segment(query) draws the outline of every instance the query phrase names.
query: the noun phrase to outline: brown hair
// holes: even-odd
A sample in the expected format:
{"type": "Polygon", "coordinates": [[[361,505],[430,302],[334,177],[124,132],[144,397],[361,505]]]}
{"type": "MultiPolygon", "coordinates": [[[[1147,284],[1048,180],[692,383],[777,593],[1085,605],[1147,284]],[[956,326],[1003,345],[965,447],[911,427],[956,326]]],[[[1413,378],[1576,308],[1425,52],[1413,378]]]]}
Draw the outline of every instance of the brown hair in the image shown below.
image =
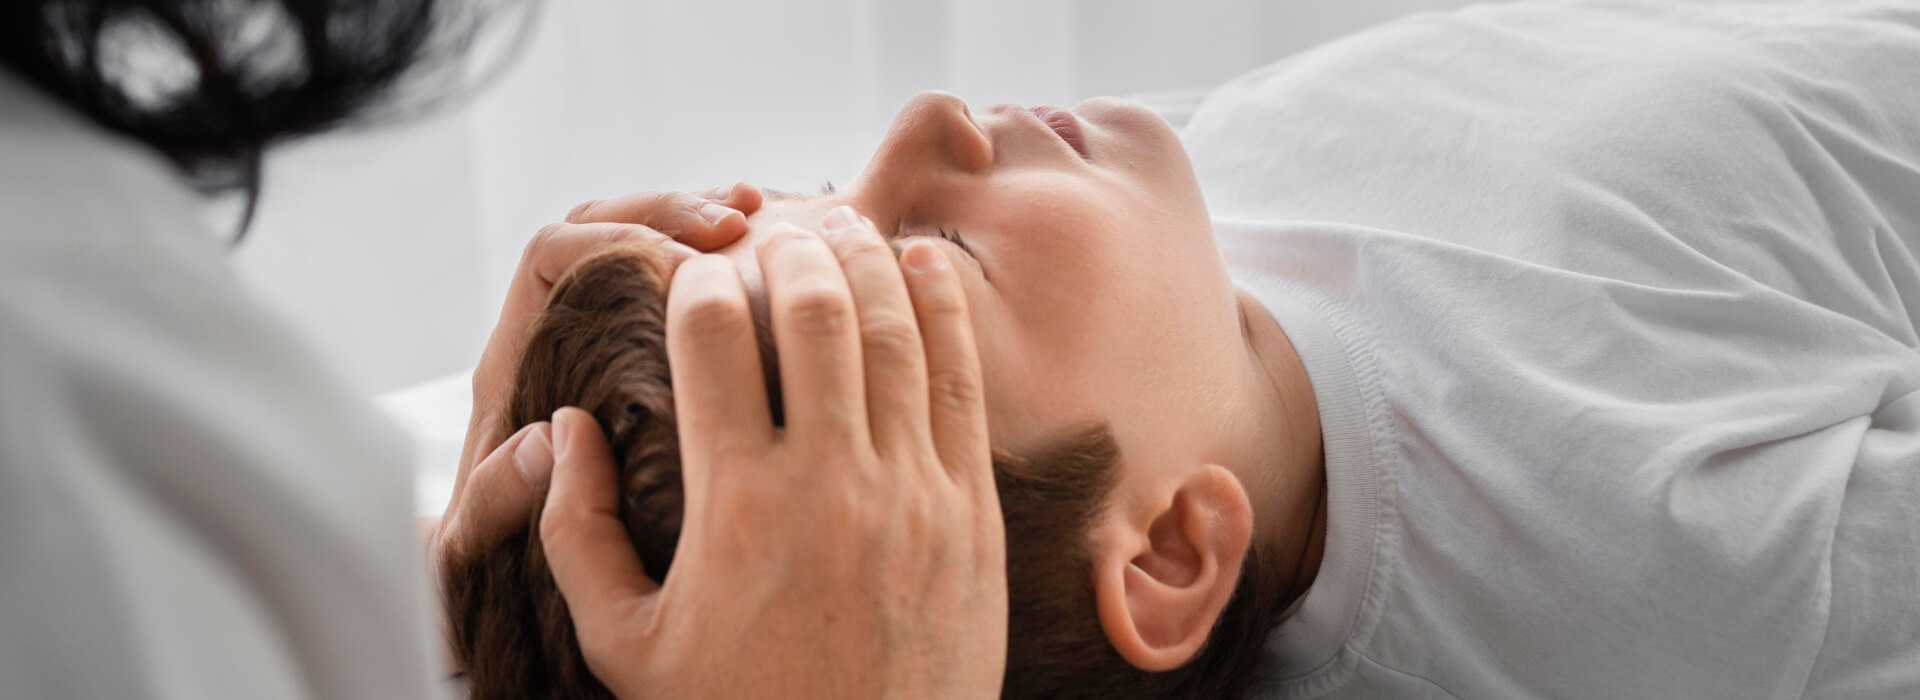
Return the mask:
{"type": "MultiPolygon", "coordinates": [[[[1162,673],[1147,673],[1125,661],[1109,643],[1096,615],[1087,531],[1110,491],[1120,452],[1104,426],[1074,432],[1024,456],[995,451],[993,465],[1008,535],[1009,642],[1003,698],[1236,697],[1254,680],[1266,634],[1278,620],[1285,584],[1258,547],[1250,551],[1236,590],[1204,649],[1185,667],[1162,673]]],[[[593,413],[611,442],[623,492],[621,514],[647,573],[657,581],[666,577],[677,541],[683,504],[671,385],[665,346],[664,306],[671,270],[652,248],[611,250],[581,262],[557,285],[544,313],[534,324],[519,366],[506,429],[545,419],[557,408],[574,405],[593,413]]],[[[492,549],[446,568],[443,581],[455,655],[466,671],[472,699],[611,698],[584,664],[565,605],[543,557],[536,510],[525,527],[492,549]]]]}

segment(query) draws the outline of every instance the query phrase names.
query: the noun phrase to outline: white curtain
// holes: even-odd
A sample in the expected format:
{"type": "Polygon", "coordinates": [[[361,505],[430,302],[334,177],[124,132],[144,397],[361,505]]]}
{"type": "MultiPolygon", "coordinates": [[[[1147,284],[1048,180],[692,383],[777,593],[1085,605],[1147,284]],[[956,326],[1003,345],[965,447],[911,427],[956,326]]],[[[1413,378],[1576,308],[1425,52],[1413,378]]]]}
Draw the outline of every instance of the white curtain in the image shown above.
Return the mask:
{"type": "Polygon", "coordinates": [[[1398,15],[1469,4],[1458,0],[1358,0],[1347,2],[1228,0],[832,0],[545,0],[522,51],[501,78],[471,100],[425,121],[383,131],[329,136],[283,150],[270,159],[262,208],[253,231],[234,255],[246,281],[367,391],[384,391],[466,368],[476,359],[525,240],[581,200],[639,190],[706,188],[739,180],[799,190],[855,175],[903,100],[922,89],[949,89],[974,103],[1071,104],[1091,96],[1209,86],[1322,41],[1398,15]]]}

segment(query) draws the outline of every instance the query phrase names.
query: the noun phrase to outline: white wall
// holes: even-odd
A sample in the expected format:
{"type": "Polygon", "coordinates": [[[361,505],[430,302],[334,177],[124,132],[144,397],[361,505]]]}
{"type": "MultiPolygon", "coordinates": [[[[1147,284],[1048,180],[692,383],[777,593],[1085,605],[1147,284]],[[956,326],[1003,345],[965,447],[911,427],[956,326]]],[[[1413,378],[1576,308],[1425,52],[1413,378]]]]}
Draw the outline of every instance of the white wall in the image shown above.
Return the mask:
{"type": "Polygon", "coordinates": [[[450,113],[423,124],[365,134],[332,136],[287,147],[269,160],[256,224],[233,254],[241,276],[273,307],[318,345],[362,388],[382,391],[471,365],[497,311],[499,293],[481,282],[499,274],[486,266],[487,249],[475,233],[480,232],[468,114],[450,113]]]}
{"type": "Polygon", "coordinates": [[[282,151],[271,160],[260,220],[235,257],[246,279],[368,390],[390,390],[472,365],[526,237],[582,200],[636,190],[705,188],[741,179],[781,188],[810,188],[823,179],[845,180],[858,170],[904,98],[930,87],[951,90],[975,103],[1070,104],[1090,96],[1208,85],[1350,31],[1409,12],[1469,5],[1459,0],[1355,0],[1348,2],[1233,0],[827,0],[792,2],[743,0],[546,0],[526,50],[500,80],[467,104],[422,123],[384,132],[326,137],[282,151]]]}

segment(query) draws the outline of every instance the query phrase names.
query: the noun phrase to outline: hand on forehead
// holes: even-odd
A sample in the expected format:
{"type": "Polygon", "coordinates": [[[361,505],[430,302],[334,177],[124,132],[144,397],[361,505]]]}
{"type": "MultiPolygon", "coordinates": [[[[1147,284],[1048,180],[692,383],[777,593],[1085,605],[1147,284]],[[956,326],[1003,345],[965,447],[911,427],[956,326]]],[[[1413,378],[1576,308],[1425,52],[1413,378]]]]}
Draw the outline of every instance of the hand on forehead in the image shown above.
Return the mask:
{"type": "Polygon", "coordinates": [[[826,213],[841,202],[829,192],[816,196],[795,195],[761,188],[766,197],[761,208],[746,219],[748,226],[747,233],[734,243],[715,252],[725,255],[737,265],[750,295],[757,305],[764,303],[764,289],[755,250],[758,245],[769,237],[774,226],[779,223],[787,223],[809,231],[819,231],[826,213]]]}
{"type": "Polygon", "coordinates": [[[765,203],[747,219],[747,232],[734,242],[713,252],[725,256],[736,265],[746,291],[762,359],[767,368],[769,382],[777,381],[777,350],[772,337],[768,298],[756,248],[770,238],[778,224],[788,224],[807,231],[818,232],[823,228],[823,220],[830,210],[841,203],[829,191],[817,196],[796,195],[765,189],[765,203]]]}
{"type": "Polygon", "coordinates": [[[791,194],[762,188],[766,200],[760,209],[747,217],[747,233],[731,244],[714,252],[728,257],[737,267],[746,290],[761,342],[763,355],[771,360],[773,349],[770,345],[768,308],[764,281],[755,249],[769,237],[777,224],[786,223],[808,231],[821,231],[823,219],[832,208],[846,202],[829,190],[813,196],[791,194]]]}

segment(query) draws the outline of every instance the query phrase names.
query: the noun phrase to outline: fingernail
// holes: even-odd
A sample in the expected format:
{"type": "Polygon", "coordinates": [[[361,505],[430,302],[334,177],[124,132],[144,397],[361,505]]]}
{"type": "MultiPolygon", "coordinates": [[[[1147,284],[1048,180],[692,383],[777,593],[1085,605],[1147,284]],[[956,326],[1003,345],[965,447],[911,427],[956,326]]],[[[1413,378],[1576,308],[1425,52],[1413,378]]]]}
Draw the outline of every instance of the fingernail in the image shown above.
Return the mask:
{"type": "Polygon", "coordinates": [[[852,227],[858,225],[860,217],[851,206],[841,205],[830,211],[825,221],[826,227],[835,229],[852,227]]]}
{"type": "Polygon", "coordinates": [[[700,215],[711,225],[717,225],[728,215],[738,213],[733,209],[713,202],[709,202],[702,205],[699,209],[700,215]]]}
{"type": "Polygon", "coordinates": [[[918,241],[908,245],[901,255],[901,260],[911,272],[922,273],[944,269],[948,266],[945,256],[935,245],[922,241],[918,241]]]}
{"type": "Polygon", "coordinates": [[[723,186],[717,189],[717,195],[714,199],[727,199],[731,197],[734,189],[739,185],[736,183],[731,185],[723,186]]]}
{"type": "Polygon", "coordinates": [[[548,441],[545,431],[536,427],[519,443],[512,457],[516,467],[527,484],[536,488],[543,487],[550,477],[555,458],[552,446],[548,441]]]}
{"type": "Polygon", "coordinates": [[[565,452],[569,443],[568,438],[570,431],[567,426],[567,422],[561,419],[564,408],[556,411],[551,415],[550,428],[554,458],[556,462],[565,452]]]}

